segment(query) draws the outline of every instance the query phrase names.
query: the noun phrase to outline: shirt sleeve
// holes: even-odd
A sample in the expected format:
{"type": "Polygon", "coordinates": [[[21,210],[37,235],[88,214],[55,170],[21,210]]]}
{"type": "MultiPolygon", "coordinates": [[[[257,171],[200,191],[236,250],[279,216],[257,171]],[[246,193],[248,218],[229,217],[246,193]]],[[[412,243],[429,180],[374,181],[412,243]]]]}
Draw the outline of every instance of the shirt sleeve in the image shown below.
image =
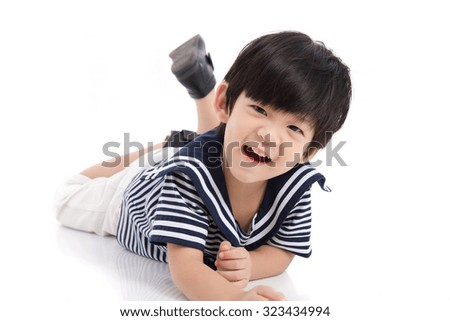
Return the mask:
{"type": "Polygon", "coordinates": [[[206,243],[206,238],[208,233],[209,219],[205,207],[192,182],[188,176],[180,172],[173,172],[167,175],[162,187],[160,196],[156,205],[155,216],[152,228],[149,237],[151,243],[159,245],[164,245],[171,243],[197,249],[203,251],[206,243]]]}
{"type": "Polygon", "coordinates": [[[307,190],[288,215],[277,232],[268,242],[269,245],[280,248],[295,254],[306,258],[311,255],[311,244],[310,240],[311,230],[311,195],[310,190],[307,190]]]}

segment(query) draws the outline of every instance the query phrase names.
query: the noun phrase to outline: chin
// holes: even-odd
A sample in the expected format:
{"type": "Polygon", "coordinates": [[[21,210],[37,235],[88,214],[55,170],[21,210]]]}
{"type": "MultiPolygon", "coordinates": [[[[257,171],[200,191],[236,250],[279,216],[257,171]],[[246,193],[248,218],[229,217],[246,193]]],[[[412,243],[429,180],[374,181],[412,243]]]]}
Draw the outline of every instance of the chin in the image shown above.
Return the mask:
{"type": "Polygon", "coordinates": [[[236,171],[231,171],[231,173],[235,179],[241,182],[241,183],[245,183],[248,184],[261,182],[269,180],[269,179],[273,177],[267,174],[269,173],[262,173],[258,171],[253,171],[251,170],[255,168],[240,168],[240,170],[236,171]]]}

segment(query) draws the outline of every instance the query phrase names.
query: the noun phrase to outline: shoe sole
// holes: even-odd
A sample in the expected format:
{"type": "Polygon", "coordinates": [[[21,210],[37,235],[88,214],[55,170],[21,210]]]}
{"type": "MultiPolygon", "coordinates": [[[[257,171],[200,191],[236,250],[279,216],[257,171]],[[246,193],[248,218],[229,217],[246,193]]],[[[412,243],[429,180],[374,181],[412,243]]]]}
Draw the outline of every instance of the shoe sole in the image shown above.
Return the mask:
{"type": "Polygon", "coordinates": [[[200,35],[196,35],[172,51],[169,55],[173,62],[171,69],[174,74],[178,77],[183,78],[184,74],[189,73],[189,70],[197,64],[198,58],[201,55],[206,55],[205,44],[201,36],[200,35]]]}

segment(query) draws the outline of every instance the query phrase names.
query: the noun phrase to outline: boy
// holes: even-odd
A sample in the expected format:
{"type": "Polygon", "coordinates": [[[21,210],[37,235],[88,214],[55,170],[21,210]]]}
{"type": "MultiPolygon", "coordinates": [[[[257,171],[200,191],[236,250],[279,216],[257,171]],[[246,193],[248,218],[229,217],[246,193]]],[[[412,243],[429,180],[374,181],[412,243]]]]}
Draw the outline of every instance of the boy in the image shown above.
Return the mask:
{"type": "Polygon", "coordinates": [[[298,32],[281,32],[257,38],[244,48],[216,91],[211,58],[206,53],[203,40],[197,35],[169,54],[173,60],[172,71],[196,102],[198,118],[198,138],[184,132],[173,135],[163,145],[126,155],[134,163],[129,167],[124,158],[108,163],[102,163],[87,169],[64,184],[57,195],[57,216],[63,225],[103,235],[116,235],[119,244],[137,254],[168,263],[174,283],[191,300],[283,300],[284,296],[270,287],[259,286],[244,292],[249,280],[263,278],[283,273],[295,255],[310,257],[310,186],[317,181],[325,191],[325,178],[307,163],[344,123],[351,99],[351,83],[348,68],[323,45],[298,32]],[[142,160],[149,155],[156,162],[139,167],[142,160]]]}

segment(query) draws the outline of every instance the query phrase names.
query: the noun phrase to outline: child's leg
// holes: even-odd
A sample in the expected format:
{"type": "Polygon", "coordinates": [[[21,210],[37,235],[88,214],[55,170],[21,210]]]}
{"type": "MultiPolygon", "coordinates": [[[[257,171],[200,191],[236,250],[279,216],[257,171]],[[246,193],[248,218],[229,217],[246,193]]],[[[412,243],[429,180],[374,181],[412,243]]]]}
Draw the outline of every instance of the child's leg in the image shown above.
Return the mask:
{"type": "Polygon", "coordinates": [[[141,150],[107,161],[95,165],[68,179],[57,190],[54,204],[57,220],[64,226],[87,232],[91,232],[101,235],[115,235],[119,217],[119,210],[123,191],[131,180],[138,172],[139,168],[135,167],[129,167],[129,164],[149,150],[141,150]]]}
{"type": "Polygon", "coordinates": [[[125,166],[124,162],[127,158],[123,157],[120,165],[110,168],[101,164],[96,165],[86,170],[81,174],[75,175],[64,182],[57,190],[55,197],[55,209],[57,220],[63,225],[71,228],[88,232],[93,232],[99,235],[115,235],[120,215],[120,206],[122,202],[123,193],[136,175],[142,170],[141,166],[147,166],[164,158],[172,156],[177,150],[176,148],[166,148],[155,151],[156,147],[151,149],[156,152],[151,155],[146,155],[137,161],[138,152],[130,154],[130,160],[137,160],[129,166],[125,166]]]}
{"type": "Polygon", "coordinates": [[[198,121],[197,132],[199,134],[203,133],[215,127],[219,124],[213,105],[214,101],[216,80],[213,72],[214,68],[210,55],[206,53],[205,45],[204,41],[200,35],[196,35],[171,52],[169,56],[172,58],[173,62],[171,69],[178,80],[187,90],[189,94],[195,101],[197,112],[198,121]]]}
{"type": "Polygon", "coordinates": [[[162,147],[163,143],[160,143],[151,147],[151,149],[147,148],[129,154],[123,155],[119,158],[115,158],[92,166],[84,170],[80,174],[88,177],[92,179],[99,177],[110,177],[115,174],[123,170],[140,157],[150,152],[154,152],[158,150],[162,147]]]}
{"type": "Polygon", "coordinates": [[[218,121],[214,107],[215,89],[213,89],[208,95],[203,98],[199,99],[195,99],[195,101],[197,112],[197,134],[201,134],[219,125],[219,121],[218,121]]]}

